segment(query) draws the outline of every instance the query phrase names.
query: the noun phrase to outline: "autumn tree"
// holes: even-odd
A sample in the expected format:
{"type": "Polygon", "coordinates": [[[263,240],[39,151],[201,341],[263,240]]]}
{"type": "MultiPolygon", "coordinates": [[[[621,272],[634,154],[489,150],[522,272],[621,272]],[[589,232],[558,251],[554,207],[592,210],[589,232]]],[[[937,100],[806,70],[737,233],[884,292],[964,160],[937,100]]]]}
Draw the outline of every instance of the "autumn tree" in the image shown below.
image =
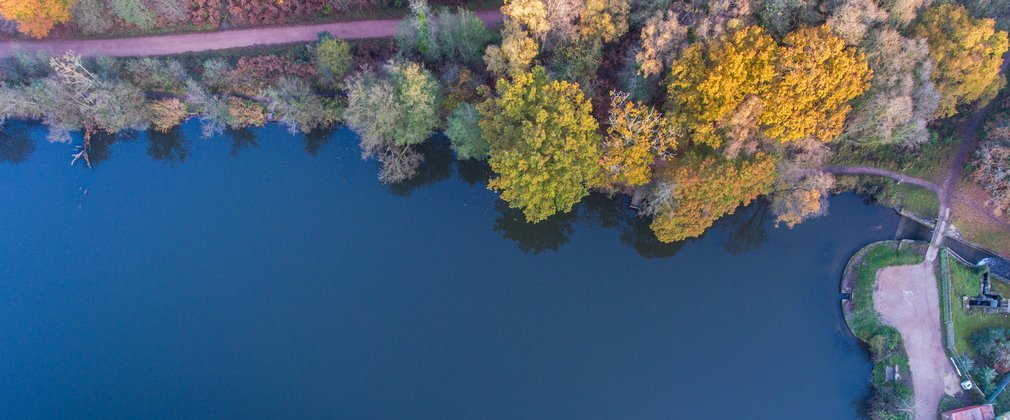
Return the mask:
{"type": "Polygon", "coordinates": [[[656,158],[663,154],[671,152],[676,148],[676,139],[667,122],[658,111],[650,107],[634,103],[627,93],[611,92],[611,101],[607,132],[603,145],[603,150],[600,162],[603,187],[613,190],[622,187],[636,187],[649,183],[652,177],[652,166],[656,158]]]}
{"type": "Polygon", "coordinates": [[[856,46],[860,44],[868,31],[876,25],[888,19],[888,13],[878,6],[875,0],[847,0],[835,9],[826,22],[833,32],[841,38],[849,45],[856,46]]]}
{"type": "Polygon", "coordinates": [[[760,119],[766,136],[785,142],[811,137],[827,142],[840,134],[846,117],[851,108],[850,101],[859,96],[868,88],[872,74],[863,55],[849,47],[826,26],[814,27],[804,27],[784,37],[784,47],[778,57],[777,74],[765,98],[765,107],[760,119]]]}
{"type": "Polygon", "coordinates": [[[227,104],[228,110],[231,118],[228,124],[229,128],[236,129],[240,129],[250,127],[262,127],[266,121],[266,117],[262,105],[254,101],[241,99],[233,97],[228,99],[227,104]]]}
{"type": "Polygon", "coordinates": [[[598,177],[598,163],[600,156],[597,122],[592,115],[592,105],[584,96],[578,85],[563,81],[551,81],[543,68],[538,66],[530,72],[515,74],[511,82],[500,78],[497,85],[497,97],[490,98],[478,106],[481,116],[480,126],[490,149],[489,163],[496,176],[489,183],[489,188],[502,192],[500,197],[513,208],[521,209],[528,221],[539,222],[556,213],[570,211],[576,203],[586,196],[598,177]]]}
{"type": "Polygon", "coordinates": [[[579,30],[582,36],[593,40],[597,40],[606,43],[612,42],[624,35],[628,29],[628,15],[630,7],[628,0],[585,0],[579,21],[579,30]]]}
{"type": "Polygon", "coordinates": [[[985,102],[992,99],[1006,82],[1000,75],[999,69],[1002,63],[1002,57],[1008,48],[1007,32],[994,30],[994,19],[976,19],[971,17],[963,6],[946,3],[927,9],[913,31],[915,35],[926,39],[929,45],[929,53],[936,66],[932,78],[940,95],[940,101],[937,116],[941,118],[955,115],[958,106],[981,100],[985,102]]]}
{"type": "Polygon", "coordinates": [[[663,73],[688,45],[688,27],[680,22],[678,14],[671,12],[658,13],[647,20],[640,34],[640,48],[635,56],[640,74],[646,77],[656,76],[663,73]]]}
{"type": "Polygon", "coordinates": [[[547,18],[547,10],[543,1],[539,0],[506,0],[501,10],[505,16],[507,21],[517,26],[520,31],[527,32],[536,37],[541,38],[549,31],[549,22],[547,18]]]}
{"type": "Polygon", "coordinates": [[[987,125],[985,131],[985,137],[976,153],[976,160],[974,164],[974,169],[971,175],[973,180],[984,188],[991,195],[990,203],[1002,214],[1006,215],[1010,210],[1010,114],[1002,113],[987,125]]]}
{"type": "Polygon", "coordinates": [[[389,183],[401,182],[414,176],[421,162],[422,156],[412,147],[423,142],[432,134],[439,122],[439,85],[432,75],[419,64],[406,62],[390,61],[383,68],[381,73],[369,69],[348,80],[348,106],[345,113],[347,124],[360,134],[363,157],[376,157],[383,165],[379,180],[389,183]]]}
{"type": "Polygon", "coordinates": [[[913,21],[918,15],[919,9],[932,3],[932,0],[883,0],[881,4],[885,10],[889,13],[891,20],[899,26],[903,27],[913,21]]]}
{"type": "Polygon", "coordinates": [[[920,38],[911,39],[904,37],[894,29],[887,28],[872,33],[866,43],[867,59],[873,74],[870,87],[863,96],[854,102],[854,107],[845,125],[842,138],[851,141],[873,144],[898,144],[908,146],[920,145],[929,139],[927,124],[934,118],[939,102],[939,96],[931,79],[932,66],[926,41],[920,38]]]}
{"type": "Polygon", "coordinates": [[[775,74],[775,60],[778,50],[773,39],[756,25],[735,32],[712,43],[695,43],[683,52],[683,56],[672,64],[668,87],[667,107],[673,119],[692,142],[718,148],[723,141],[719,128],[723,121],[730,117],[748,97],[764,95],[775,74]]]}
{"type": "Polygon", "coordinates": [[[578,21],[584,6],[583,0],[542,0],[545,8],[545,14],[548,26],[548,34],[545,44],[563,44],[576,39],[579,35],[578,21]]]}
{"type": "Polygon", "coordinates": [[[0,0],[0,15],[7,19],[17,22],[19,31],[35,38],[41,38],[46,36],[55,24],[62,23],[70,19],[70,10],[73,4],[73,0],[0,0]]]}
{"type": "Polygon", "coordinates": [[[823,215],[827,213],[830,190],[834,185],[834,177],[820,170],[829,152],[827,147],[823,142],[807,139],[783,146],[777,165],[777,175],[771,195],[771,209],[776,218],[776,224],[782,223],[791,228],[805,220],[823,215]]]}
{"type": "Polygon", "coordinates": [[[501,46],[495,45],[489,45],[485,51],[484,58],[488,71],[499,76],[516,74],[527,71],[538,53],[539,48],[537,42],[525,31],[521,29],[519,25],[507,20],[502,29],[502,41],[501,46]]]}
{"type": "Polygon", "coordinates": [[[168,132],[174,127],[180,124],[188,115],[185,104],[177,98],[170,98],[153,101],[149,105],[151,116],[152,126],[156,131],[163,132],[168,132]]]}
{"type": "Polygon", "coordinates": [[[695,152],[691,152],[663,171],[648,200],[645,213],[653,216],[651,228],[661,242],[673,242],[699,236],[717,220],[725,215],[732,214],[739,206],[748,204],[759,196],[770,191],[775,177],[775,161],[771,156],[759,153],[750,159],[730,160],[717,156],[708,156],[695,152]]]}

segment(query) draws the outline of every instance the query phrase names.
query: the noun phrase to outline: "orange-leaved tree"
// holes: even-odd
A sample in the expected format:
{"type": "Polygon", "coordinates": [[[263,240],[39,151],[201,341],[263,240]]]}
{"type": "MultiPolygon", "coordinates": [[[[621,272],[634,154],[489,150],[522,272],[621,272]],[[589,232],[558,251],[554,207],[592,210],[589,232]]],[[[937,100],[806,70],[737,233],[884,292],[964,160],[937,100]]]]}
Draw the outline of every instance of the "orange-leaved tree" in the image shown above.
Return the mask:
{"type": "Polygon", "coordinates": [[[975,19],[970,16],[964,6],[947,3],[932,8],[923,13],[921,21],[914,30],[915,35],[926,39],[929,45],[929,55],[937,65],[931,76],[941,96],[937,116],[941,118],[955,115],[957,106],[980,100],[987,101],[992,99],[1005,83],[999,72],[1003,54],[1008,50],[1008,36],[1006,31],[995,31],[993,19],[975,19]]]}
{"type": "Polygon", "coordinates": [[[749,159],[729,160],[719,156],[704,156],[698,153],[690,153],[665,171],[649,205],[654,218],[650,226],[660,241],[671,242],[699,236],[719,218],[725,215],[734,213],[739,206],[748,204],[759,196],[770,191],[775,178],[775,159],[767,154],[759,153],[749,159]]]}
{"type": "Polygon", "coordinates": [[[759,26],[751,26],[728,35],[710,44],[697,43],[688,48],[680,59],[672,63],[668,92],[667,107],[672,118],[690,138],[694,142],[717,148],[723,143],[718,127],[750,96],[763,94],[774,75],[774,59],[778,51],[774,40],[759,26]]]}
{"type": "Polygon", "coordinates": [[[656,110],[648,106],[638,104],[630,100],[628,93],[612,92],[610,112],[606,137],[603,144],[603,153],[600,160],[604,187],[614,189],[624,186],[633,187],[644,185],[651,181],[653,161],[661,154],[672,152],[676,145],[676,139],[665,118],[656,110]]]}
{"type": "Polygon", "coordinates": [[[74,0],[0,0],[0,15],[7,19],[16,21],[20,32],[24,33],[36,38],[41,38],[46,36],[55,24],[66,22],[70,17],[70,9],[73,4],[74,0]]]}
{"type": "Polygon", "coordinates": [[[864,56],[853,48],[847,47],[842,39],[832,33],[826,25],[816,27],[803,27],[787,35],[784,39],[784,46],[778,60],[778,74],[768,91],[761,119],[765,134],[782,142],[788,142],[811,137],[823,141],[830,141],[841,133],[845,119],[851,109],[850,101],[861,95],[868,88],[872,73],[864,56]]]}

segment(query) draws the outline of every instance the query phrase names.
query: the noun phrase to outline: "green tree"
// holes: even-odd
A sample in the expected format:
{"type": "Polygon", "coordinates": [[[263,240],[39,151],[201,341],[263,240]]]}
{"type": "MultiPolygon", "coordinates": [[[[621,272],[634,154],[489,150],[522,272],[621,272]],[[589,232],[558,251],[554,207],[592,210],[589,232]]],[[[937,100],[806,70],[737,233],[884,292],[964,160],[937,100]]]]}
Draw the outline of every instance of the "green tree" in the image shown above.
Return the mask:
{"type": "Polygon", "coordinates": [[[339,111],[335,102],[322,97],[313,91],[310,85],[304,80],[287,76],[283,76],[272,86],[260,92],[260,96],[267,98],[267,110],[293,133],[300,132],[307,133],[313,130],[327,127],[339,121],[339,111]]]}
{"type": "Polygon", "coordinates": [[[455,108],[448,116],[445,133],[449,139],[453,150],[459,159],[467,159],[486,160],[489,152],[489,146],[482,136],[482,131],[480,127],[480,115],[475,106],[467,103],[463,103],[455,108]]]}
{"type": "Polygon", "coordinates": [[[596,120],[592,117],[592,105],[584,96],[578,85],[565,81],[553,81],[549,79],[544,68],[537,66],[531,72],[516,74],[511,82],[501,79],[497,85],[498,96],[480,104],[481,126],[484,138],[490,146],[490,165],[497,176],[489,182],[489,188],[500,191],[502,199],[511,207],[521,209],[528,221],[539,222],[556,213],[570,211],[577,202],[587,195],[598,179],[600,154],[596,120]]]}
{"type": "Polygon", "coordinates": [[[379,177],[385,182],[400,182],[413,176],[420,162],[420,157],[410,148],[425,141],[439,124],[439,114],[440,100],[438,83],[432,75],[419,64],[406,62],[391,61],[383,67],[383,72],[365,71],[351,78],[348,83],[348,106],[344,116],[348,125],[359,133],[364,157],[377,157],[384,165],[379,177]]]}
{"type": "Polygon", "coordinates": [[[963,6],[946,3],[927,9],[914,31],[915,35],[926,39],[929,45],[929,54],[936,66],[932,78],[941,97],[937,115],[941,118],[955,115],[957,106],[981,100],[988,103],[1007,82],[1000,75],[999,69],[1002,63],[1002,57],[1008,48],[1007,32],[994,30],[994,19],[976,19],[971,17],[963,6]]]}
{"type": "Polygon", "coordinates": [[[115,79],[105,79],[88,69],[81,61],[81,56],[70,52],[61,56],[50,59],[52,73],[49,77],[37,81],[30,86],[27,95],[45,124],[50,128],[50,135],[53,140],[69,140],[68,132],[73,130],[100,131],[112,133],[130,129],[144,129],[147,125],[147,110],[144,93],[134,85],[115,79]]]}
{"type": "Polygon", "coordinates": [[[321,74],[333,81],[342,79],[352,67],[353,61],[350,45],[345,41],[336,39],[328,35],[321,37],[316,47],[316,63],[321,74]]]}

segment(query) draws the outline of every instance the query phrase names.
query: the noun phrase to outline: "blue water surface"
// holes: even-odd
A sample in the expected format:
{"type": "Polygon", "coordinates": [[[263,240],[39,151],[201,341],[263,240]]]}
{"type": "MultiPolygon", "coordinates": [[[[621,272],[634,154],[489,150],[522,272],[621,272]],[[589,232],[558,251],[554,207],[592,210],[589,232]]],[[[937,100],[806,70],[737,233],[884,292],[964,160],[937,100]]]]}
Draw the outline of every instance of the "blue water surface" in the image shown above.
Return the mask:
{"type": "Polygon", "coordinates": [[[421,179],[406,186],[386,187],[376,181],[377,163],[362,161],[354,134],[348,130],[293,136],[277,125],[201,140],[197,121],[172,133],[95,138],[91,167],[69,165],[74,144],[46,143],[44,128],[9,121],[0,141],[0,418],[257,419],[261,418],[422,419],[854,419],[867,395],[870,365],[867,355],[846,332],[839,309],[838,280],[847,258],[863,244],[893,236],[898,219],[891,211],[846,194],[831,199],[831,214],[790,229],[774,228],[767,206],[758,202],[719,222],[701,238],[674,245],[660,245],[621,197],[591,196],[573,212],[530,226],[486,189],[487,167],[451,161],[443,140],[432,142],[421,179]]]}

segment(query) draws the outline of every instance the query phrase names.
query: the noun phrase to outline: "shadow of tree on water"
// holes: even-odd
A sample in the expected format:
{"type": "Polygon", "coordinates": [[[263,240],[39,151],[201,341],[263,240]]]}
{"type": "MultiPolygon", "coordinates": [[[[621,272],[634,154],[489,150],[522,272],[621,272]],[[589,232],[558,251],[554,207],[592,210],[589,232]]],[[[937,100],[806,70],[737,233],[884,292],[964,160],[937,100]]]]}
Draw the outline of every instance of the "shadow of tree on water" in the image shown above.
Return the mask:
{"type": "Polygon", "coordinates": [[[138,140],[140,132],[130,130],[120,132],[115,134],[111,134],[103,132],[96,132],[91,135],[90,142],[89,157],[91,165],[94,166],[106,161],[111,157],[111,145],[118,143],[123,143],[138,140]]]}
{"type": "Polygon", "coordinates": [[[495,202],[495,209],[499,214],[494,223],[494,231],[501,233],[503,237],[515,241],[520,250],[526,254],[538,254],[548,250],[555,251],[569,241],[569,237],[574,231],[573,225],[578,219],[576,212],[556,214],[538,223],[531,223],[527,222],[521,210],[508,207],[507,203],[500,199],[495,202]]]}
{"type": "Polygon", "coordinates": [[[740,208],[736,216],[727,216],[722,219],[728,226],[730,233],[723,247],[728,252],[732,255],[739,255],[759,248],[768,240],[767,227],[768,218],[770,214],[768,201],[762,199],[745,208],[740,208]]]}
{"type": "Polygon", "coordinates": [[[333,135],[338,129],[336,126],[326,128],[313,130],[304,134],[303,145],[305,151],[311,156],[317,156],[323,147],[330,142],[333,135]]]}
{"type": "Polygon", "coordinates": [[[149,131],[147,136],[149,143],[147,150],[148,154],[155,160],[172,164],[184,162],[188,155],[187,141],[182,130],[177,126],[166,132],[162,132],[154,130],[149,131]]]}
{"type": "Polygon", "coordinates": [[[620,233],[620,240],[627,245],[631,246],[638,254],[647,259],[660,258],[668,258],[674,255],[681,250],[687,241],[682,241],[671,243],[667,243],[660,241],[650,227],[651,219],[636,216],[631,218],[627,219],[625,224],[620,233]]]}
{"type": "Polygon", "coordinates": [[[489,164],[485,161],[469,160],[456,160],[456,172],[460,179],[467,184],[472,185],[479,183],[487,183],[493,173],[489,164]]]}
{"type": "Polygon", "coordinates": [[[14,127],[4,127],[0,128],[0,162],[16,164],[26,161],[36,149],[36,143],[30,138],[26,128],[22,126],[16,126],[14,127]]]}
{"type": "Polygon", "coordinates": [[[229,154],[233,157],[238,157],[240,150],[247,148],[257,148],[258,144],[256,140],[256,132],[247,128],[240,129],[228,129],[225,134],[231,139],[231,146],[229,154]]]}
{"type": "Polygon", "coordinates": [[[399,196],[408,196],[418,189],[448,179],[452,174],[452,165],[454,157],[447,139],[441,135],[437,135],[417,147],[417,151],[422,154],[423,160],[416,175],[410,179],[400,183],[387,185],[390,191],[399,196]]]}

